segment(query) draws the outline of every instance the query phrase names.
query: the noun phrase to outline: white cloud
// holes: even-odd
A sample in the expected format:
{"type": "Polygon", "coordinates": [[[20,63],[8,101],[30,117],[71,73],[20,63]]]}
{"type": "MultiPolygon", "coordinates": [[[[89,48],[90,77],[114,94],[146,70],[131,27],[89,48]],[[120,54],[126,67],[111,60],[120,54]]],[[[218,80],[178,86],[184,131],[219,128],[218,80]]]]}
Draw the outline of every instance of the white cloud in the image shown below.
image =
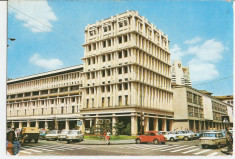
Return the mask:
{"type": "Polygon", "coordinates": [[[47,59],[41,58],[39,54],[34,54],[29,60],[29,62],[33,63],[34,65],[42,67],[48,70],[55,69],[59,68],[63,66],[63,62],[61,60],[57,59],[53,58],[55,59],[47,59]]]}
{"type": "Polygon", "coordinates": [[[197,37],[193,38],[194,39],[184,41],[185,44],[195,44],[201,41],[202,39],[200,37],[197,37]]]}
{"type": "Polygon", "coordinates": [[[20,20],[25,21],[24,26],[29,28],[32,32],[41,32],[45,31],[46,32],[50,32],[53,27],[51,23],[52,21],[56,21],[58,19],[57,18],[46,0],[40,1],[35,1],[17,0],[9,0],[8,4],[9,4],[8,10],[9,8],[9,13],[14,13],[16,18],[20,20]],[[28,15],[32,17],[33,18],[31,18],[27,16],[28,15]],[[23,13],[28,14],[26,15],[25,16],[23,13]],[[36,19],[37,21],[33,20],[36,19]]]}
{"type": "Polygon", "coordinates": [[[198,59],[193,59],[188,62],[188,63],[190,71],[190,80],[193,82],[199,82],[211,80],[217,78],[219,75],[219,73],[214,64],[208,62],[204,62],[198,59]]]}
{"type": "Polygon", "coordinates": [[[207,61],[216,62],[222,58],[222,53],[225,49],[225,48],[221,42],[216,41],[213,39],[205,41],[202,45],[198,46],[193,46],[189,47],[188,51],[187,52],[191,54],[195,54],[197,58],[198,58],[203,61],[207,61]]]}
{"type": "Polygon", "coordinates": [[[181,60],[182,58],[185,54],[186,53],[182,52],[181,48],[177,45],[175,44],[171,50],[170,48],[171,56],[171,60],[181,60]]]}
{"type": "Polygon", "coordinates": [[[191,41],[187,41],[188,46],[189,47],[184,50],[181,49],[178,45],[174,45],[172,49],[171,48],[172,59],[175,60],[182,60],[185,58],[190,59],[188,60],[189,62],[183,65],[188,66],[189,66],[190,72],[190,78],[192,82],[200,82],[205,81],[212,80],[218,77],[219,76],[219,72],[217,69],[215,64],[220,60],[222,59],[222,53],[227,49],[223,44],[223,43],[214,39],[207,40],[200,44],[195,45],[195,41],[200,41],[199,37],[198,40],[194,40],[194,44],[193,42],[193,38],[191,41]]]}

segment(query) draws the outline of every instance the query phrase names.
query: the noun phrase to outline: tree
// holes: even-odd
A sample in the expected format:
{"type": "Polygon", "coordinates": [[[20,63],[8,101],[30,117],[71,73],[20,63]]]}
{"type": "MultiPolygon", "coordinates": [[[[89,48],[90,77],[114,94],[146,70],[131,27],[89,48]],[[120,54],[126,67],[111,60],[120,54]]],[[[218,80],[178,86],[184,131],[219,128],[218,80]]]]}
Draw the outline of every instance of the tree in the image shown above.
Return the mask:
{"type": "Polygon", "coordinates": [[[123,122],[116,122],[114,126],[116,134],[115,132],[115,135],[119,136],[120,135],[125,134],[125,126],[123,122]]]}
{"type": "Polygon", "coordinates": [[[102,136],[103,134],[109,132],[107,131],[111,132],[111,122],[108,120],[98,120],[97,124],[96,125],[96,132],[102,136]]]}
{"type": "Polygon", "coordinates": [[[132,124],[128,123],[126,128],[125,131],[126,131],[125,134],[130,136],[131,134],[131,125],[132,124]]]}

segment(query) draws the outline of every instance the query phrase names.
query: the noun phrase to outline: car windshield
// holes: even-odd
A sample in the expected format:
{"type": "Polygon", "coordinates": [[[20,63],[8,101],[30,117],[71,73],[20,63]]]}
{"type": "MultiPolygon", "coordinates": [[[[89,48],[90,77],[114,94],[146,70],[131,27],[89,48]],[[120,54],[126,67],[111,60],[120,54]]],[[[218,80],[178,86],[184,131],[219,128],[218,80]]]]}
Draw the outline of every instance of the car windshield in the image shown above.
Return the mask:
{"type": "Polygon", "coordinates": [[[80,131],[70,131],[69,134],[80,134],[80,131]]]}
{"type": "Polygon", "coordinates": [[[63,134],[68,134],[69,130],[64,130],[60,133],[63,134]]]}
{"type": "Polygon", "coordinates": [[[202,136],[207,137],[216,137],[218,136],[214,133],[206,133],[202,136]]]}
{"type": "Polygon", "coordinates": [[[50,133],[48,134],[57,134],[58,131],[54,130],[52,130],[48,132],[50,133]]]}

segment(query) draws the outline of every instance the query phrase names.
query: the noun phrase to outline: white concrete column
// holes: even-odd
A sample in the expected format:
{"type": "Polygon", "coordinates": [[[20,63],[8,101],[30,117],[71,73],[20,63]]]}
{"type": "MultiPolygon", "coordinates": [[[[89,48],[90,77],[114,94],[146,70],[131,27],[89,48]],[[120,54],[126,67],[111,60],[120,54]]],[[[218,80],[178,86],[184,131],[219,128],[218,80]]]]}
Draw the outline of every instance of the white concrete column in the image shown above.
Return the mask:
{"type": "Polygon", "coordinates": [[[68,130],[69,130],[69,123],[68,119],[66,119],[65,124],[65,129],[68,130]]]}
{"type": "Polygon", "coordinates": [[[173,121],[174,123],[173,119],[170,119],[170,127],[169,125],[170,130],[168,131],[172,131],[173,129],[173,121]]]}
{"type": "Polygon", "coordinates": [[[137,116],[131,116],[131,135],[135,136],[136,134],[137,136],[137,116]]]}
{"type": "Polygon", "coordinates": [[[45,129],[48,129],[48,121],[45,121],[45,129]]]}
{"type": "Polygon", "coordinates": [[[80,131],[81,129],[82,133],[85,133],[85,119],[81,119],[82,121],[82,125],[80,127],[80,131]]]}
{"type": "Polygon", "coordinates": [[[39,121],[37,119],[36,122],[35,127],[39,128],[39,121]]]}
{"type": "Polygon", "coordinates": [[[13,121],[11,124],[11,128],[15,128],[15,125],[13,121]]]}
{"type": "Polygon", "coordinates": [[[166,131],[166,119],[162,118],[162,131],[166,131]]]}
{"type": "Polygon", "coordinates": [[[154,123],[153,121],[154,127],[154,131],[159,131],[158,128],[158,118],[154,118],[154,123]]]}
{"type": "Polygon", "coordinates": [[[22,122],[19,122],[19,127],[21,130],[22,126],[22,122]]]}
{"type": "Polygon", "coordinates": [[[199,129],[197,130],[201,131],[201,121],[199,121],[199,129]]]}
{"type": "Polygon", "coordinates": [[[197,131],[196,130],[196,123],[194,119],[193,121],[193,132],[197,131]]]}
{"type": "Polygon", "coordinates": [[[144,122],[144,132],[149,131],[149,117],[145,117],[144,122]]]}
{"type": "MultiPolygon", "coordinates": [[[[112,134],[115,134],[116,131],[114,127],[117,121],[117,117],[112,117],[112,134]]],[[[114,113],[113,115],[115,115],[114,113]]]]}
{"type": "Polygon", "coordinates": [[[27,121],[27,127],[30,127],[30,123],[31,122],[27,121]]]}

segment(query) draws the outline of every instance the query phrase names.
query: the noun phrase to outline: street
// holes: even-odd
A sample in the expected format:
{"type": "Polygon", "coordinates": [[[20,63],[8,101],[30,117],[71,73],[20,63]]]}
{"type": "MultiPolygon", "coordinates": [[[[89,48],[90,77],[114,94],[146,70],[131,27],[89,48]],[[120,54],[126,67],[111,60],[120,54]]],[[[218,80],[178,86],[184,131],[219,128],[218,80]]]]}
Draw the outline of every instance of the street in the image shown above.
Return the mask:
{"type": "Polygon", "coordinates": [[[105,145],[105,141],[89,140],[82,141],[84,142],[67,144],[67,142],[63,141],[49,141],[41,140],[37,143],[26,143],[22,145],[22,148],[19,154],[21,156],[28,156],[26,155],[35,156],[93,156],[228,156],[220,152],[222,151],[216,148],[202,149],[200,145],[198,140],[188,141],[168,142],[164,145],[155,145],[151,143],[145,144],[135,144],[135,140],[130,140],[122,142],[123,141],[111,141],[111,145],[105,145]]]}

